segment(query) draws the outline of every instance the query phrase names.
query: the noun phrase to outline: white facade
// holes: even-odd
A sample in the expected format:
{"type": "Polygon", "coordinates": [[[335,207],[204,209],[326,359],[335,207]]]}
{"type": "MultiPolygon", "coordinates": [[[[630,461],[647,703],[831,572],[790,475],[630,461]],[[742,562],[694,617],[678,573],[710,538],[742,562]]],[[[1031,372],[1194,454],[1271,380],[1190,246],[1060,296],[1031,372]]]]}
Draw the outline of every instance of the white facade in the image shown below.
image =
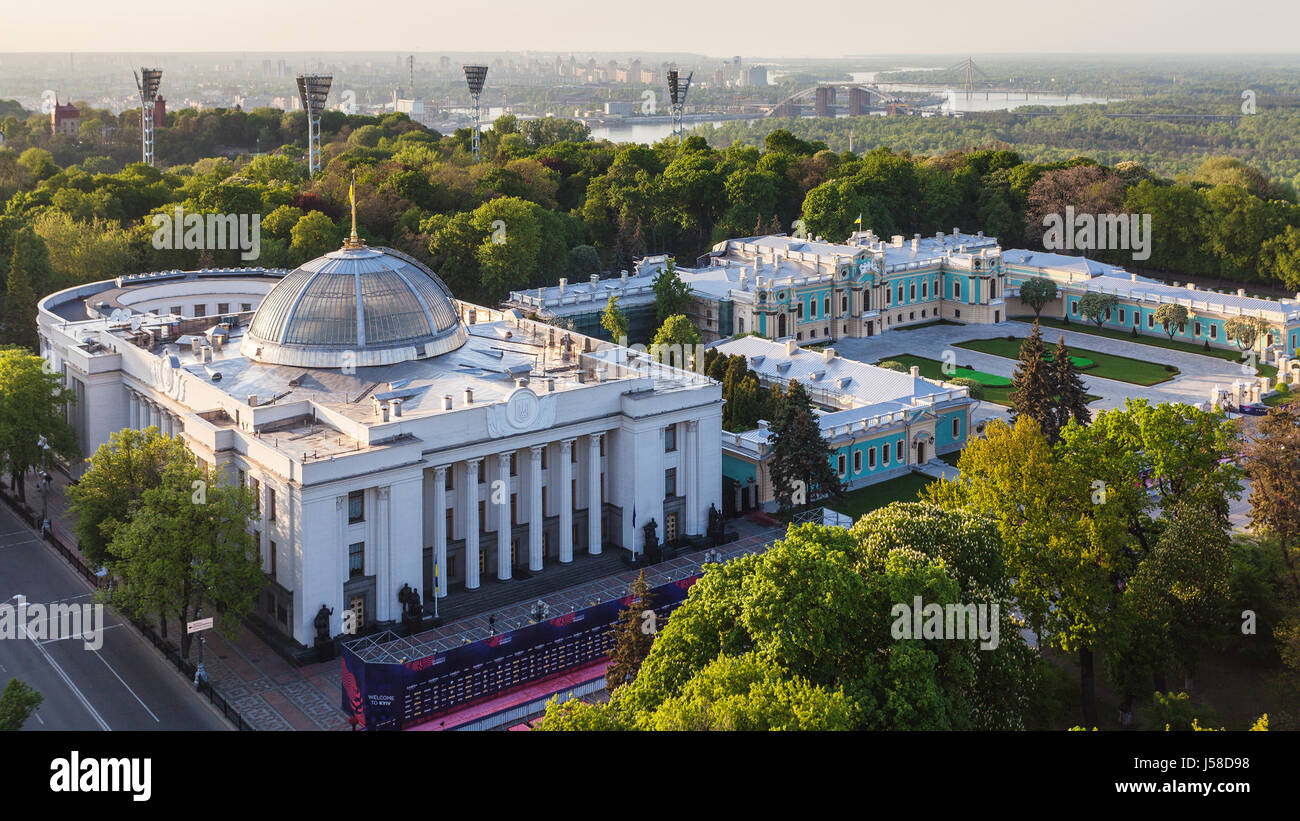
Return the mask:
{"type": "Polygon", "coordinates": [[[256,489],[259,498],[258,537],[269,588],[258,604],[262,616],[305,646],[314,642],[313,619],[323,604],[332,609],[330,635],[341,633],[344,610],[352,609],[365,624],[399,619],[398,590],[407,583],[432,602],[431,588],[473,590],[524,571],[535,573],[603,549],[640,550],[643,525],[654,517],[659,541],[704,533],[708,507],[721,504],[721,387],[704,376],[666,368],[639,369],[625,349],[506,313],[448,299],[465,332],[465,343],[450,351],[367,367],[365,350],[359,351],[357,367],[327,368],[261,362],[243,345],[250,315],[235,308],[258,304],[288,272],[242,269],[135,276],[68,289],[41,300],[39,321],[43,353],[79,394],[73,420],[87,456],[119,429],[158,426],[163,433],[182,436],[196,456],[256,489]],[[215,305],[192,317],[216,293],[235,315],[227,336],[213,335],[215,305]],[[174,305],[188,306],[181,318],[164,315],[174,305]]]}

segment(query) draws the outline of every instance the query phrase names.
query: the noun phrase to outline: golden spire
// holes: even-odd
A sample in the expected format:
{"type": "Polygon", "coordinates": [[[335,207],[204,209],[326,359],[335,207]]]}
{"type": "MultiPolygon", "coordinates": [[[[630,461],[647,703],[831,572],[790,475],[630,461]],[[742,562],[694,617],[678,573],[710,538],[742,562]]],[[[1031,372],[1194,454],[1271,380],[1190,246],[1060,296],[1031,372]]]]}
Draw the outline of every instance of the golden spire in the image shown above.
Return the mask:
{"type": "Polygon", "coordinates": [[[349,190],[349,198],[351,210],[351,221],[352,225],[350,238],[345,243],[345,248],[359,248],[364,247],[364,243],[358,238],[356,227],[355,179],[355,169],[352,172],[352,178],[349,190]]]}

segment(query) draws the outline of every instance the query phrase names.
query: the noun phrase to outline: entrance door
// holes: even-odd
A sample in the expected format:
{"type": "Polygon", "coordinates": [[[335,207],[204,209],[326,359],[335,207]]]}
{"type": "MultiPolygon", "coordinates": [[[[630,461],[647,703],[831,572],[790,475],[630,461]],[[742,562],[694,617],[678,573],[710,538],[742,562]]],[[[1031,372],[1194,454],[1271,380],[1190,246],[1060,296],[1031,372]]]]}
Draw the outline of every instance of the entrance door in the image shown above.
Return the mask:
{"type": "Polygon", "coordinates": [[[360,633],[364,629],[366,608],[364,595],[355,595],[350,598],[348,610],[352,613],[352,619],[355,632],[360,633]]]}
{"type": "Polygon", "coordinates": [[[778,337],[783,337],[787,334],[786,327],[786,318],[785,314],[780,314],[778,318],[778,337]]]}
{"type": "Polygon", "coordinates": [[[672,544],[678,539],[678,513],[670,513],[665,517],[664,544],[672,544]]]}
{"type": "Polygon", "coordinates": [[[867,321],[867,336],[869,337],[874,335],[874,321],[867,321]]]}
{"type": "Polygon", "coordinates": [[[917,455],[916,460],[918,464],[922,464],[926,461],[925,450],[925,443],[917,443],[917,455]]]}

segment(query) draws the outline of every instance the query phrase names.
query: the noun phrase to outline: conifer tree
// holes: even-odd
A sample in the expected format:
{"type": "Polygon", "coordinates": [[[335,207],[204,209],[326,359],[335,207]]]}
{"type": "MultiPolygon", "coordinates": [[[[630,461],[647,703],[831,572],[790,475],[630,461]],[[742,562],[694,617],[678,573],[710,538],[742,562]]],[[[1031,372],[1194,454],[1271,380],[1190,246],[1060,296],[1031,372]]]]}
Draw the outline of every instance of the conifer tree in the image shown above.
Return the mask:
{"type": "Polygon", "coordinates": [[[770,465],[770,471],[777,501],[783,511],[826,497],[838,498],[843,492],[843,485],[831,462],[833,455],[829,442],[823,438],[811,400],[803,386],[796,380],[792,380],[775,413],[768,440],[773,453],[770,465]]]}
{"type": "Polygon", "coordinates": [[[611,661],[606,670],[607,689],[611,692],[634,679],[651,649],[657,630],[653,617],[653,595],[643,569],[632,584],[631,599],[627,608],[620,613],[614,627],[614,644],[610,657],[611,661]],[[650,616],[646,616],[646,611],[651,611],[650,616]]]}
{"type": "Polygon", "coordinates": [[[1012,423],[1021,416],[1027,416],[1037,421],[1046,439],[1053,444],[1057,441],[1059,429],[1055,395],[1055,380],[1053,372],[1044,356],[1044,351],[1039,324],[1035,321],[1032,332],[1021,345],[1018,364],[1013,374],[1009,396],[1012,402],[1010,417],[1012,423]]]}
{"type": "Polygon", "coordinates": [[[1054,351],[1052,365],[1054,377],[1054,384],[1057,394],[1057,417],[1056,422],[1058,430],[1065,428],[1072,418],[1081,425],[1087,425],[1091,420],[1091,413],[1087,406],[1086,393],[1078,370],[1073,362],[1062,334],[1054,351]]]}

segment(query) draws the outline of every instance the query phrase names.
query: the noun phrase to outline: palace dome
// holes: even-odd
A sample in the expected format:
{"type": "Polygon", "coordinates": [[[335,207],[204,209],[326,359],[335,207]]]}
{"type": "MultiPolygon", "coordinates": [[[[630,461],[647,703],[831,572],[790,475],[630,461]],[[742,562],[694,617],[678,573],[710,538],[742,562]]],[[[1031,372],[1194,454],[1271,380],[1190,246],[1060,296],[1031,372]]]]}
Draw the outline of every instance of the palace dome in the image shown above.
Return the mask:
{"type": "Polygon", "coordinates": [[[258,362],[308,367],[335,368],[375,366],[435,356],[460,348],[468,334],[458,317],[450,290],[432,271],[414,259],[392,249],[350,244],[305,264],[283,277],[260,303],[245,334],[240,353],[258,362]]]}

